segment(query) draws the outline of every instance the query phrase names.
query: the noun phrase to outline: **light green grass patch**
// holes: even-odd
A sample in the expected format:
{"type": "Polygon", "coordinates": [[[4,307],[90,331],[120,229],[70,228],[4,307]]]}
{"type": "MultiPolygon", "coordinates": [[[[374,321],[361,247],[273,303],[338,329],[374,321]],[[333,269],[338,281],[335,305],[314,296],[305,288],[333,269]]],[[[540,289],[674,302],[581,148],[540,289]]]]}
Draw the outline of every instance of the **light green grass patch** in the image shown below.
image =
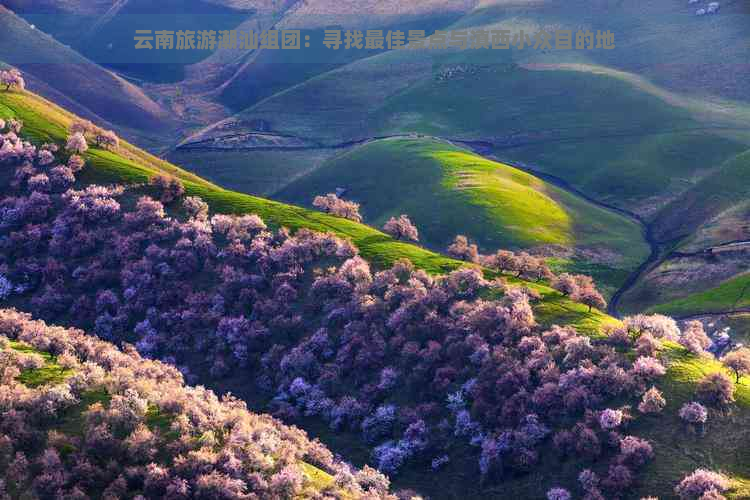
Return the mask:
{"type": "Polygon", "coordinates": [[[731,312],[750,308],[750,274],[744,274],[726,281],[718,286],[691,295],[649,308],[649,311],[678,316],[706,313],[716,313],[731,312]]]}
{"type": "Polygon", "coordinates": [[[71,369],[64,368],[57,363],[54,356],[46,352],[40,351],[27,344],[16,341],[10,341],[9,345],[11,349],[22,353],[38,355],[44,359],[45,365],[40,368],[28,369],[23,370],[18,377],[18,381],[27,386],[33,388],[49,384],[53,385],[63,382],[73,373],[71,369]]]}

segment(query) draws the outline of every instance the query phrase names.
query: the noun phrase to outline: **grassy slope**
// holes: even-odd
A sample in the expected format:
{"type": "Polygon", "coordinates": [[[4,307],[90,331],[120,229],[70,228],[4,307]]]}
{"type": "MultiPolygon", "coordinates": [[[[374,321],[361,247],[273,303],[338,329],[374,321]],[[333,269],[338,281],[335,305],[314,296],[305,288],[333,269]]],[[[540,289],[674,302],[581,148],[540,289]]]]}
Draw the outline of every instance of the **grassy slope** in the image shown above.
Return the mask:
{"type": "Polygon", "coordinates": [[[717,286],[688,296],[650,307],[650,311],[659,312],[670,315],[681,316],[705,313],[717,313],[730,312],[738,310],[746,310],[750,308],[750,275],[743,274],[724,282],[717,286]]]}
{"type": "MultiPolygon", "coordinates": [[[[348,196],[362,203],[362,212],[366,220],[374,225],[382,225],[389,217],[407,213],[419,228],[421,241],[431,247],[445,248],[457,233],[466,234],[488,252],[498,248],[526,248],[548,244],[603,250],[616,254],[614,268],[634,269],[647,255],[648,249],[642,238],[638,225],[622,216],[598,207],[513,167],[485,159],[457,146],[431,139],[387,139],[366,144],[335,158],[277,193],[274,197],[297,204],[310,204],[312,194],[330,192],[340,186],[349,189],[348,196]]],[[[623,276],[615,276],[610,284],[616,286],[623,276]]]]}
{"type": "Polygon", "coordinates": [[[712,95],[728,99],[750,100],[750,91],[744,83],[750,70],[744,63],[747,57],[746,47],[750,36],[750,26],[747,22],[750,10],[746,2],[722,2],[720,16],[695,17],[696,6],[681,1],[643,2],[572,0],[561,2],[550,0],[531,1],[525,0],[483,0],[480,6],[462,20],[462,26],[499,23],[530,24],[535,32],[540,26],[558,28],[598,30],[609,30],[614,33],[615,48],[611,50],[579,51],[525,51],[522,59],[549,62],[579,62],[585,60],[591,63],[634,72],[670,89],[701,96],[712,95]]]}
{"type": "MultiPolygon", "coordinates": [[[[223,189],[129,144],[121,140],[121,146],[117,153],[91,148],[86,155],[88,163],[82,177],[85,182],[121,182],[131,184],[143,183],[158,173],[165,172],[178,177],[183,181],[188,194],[200,196],[210,204],[213,210],[224,213],[256,213],[273,225],[287,227],[293,230],[303,228],[331,232],[351,240],[359,249],[361,254],[377,266],[385,266],[403,258],[411,260],[415,265],[432,273],[442,273],[458,268],[462,263],[418,246],[396,241],[372,227],[303,208],[223,189]]],[[[0,92],[0,118],[16,116],[24,121],[24,132],[41,142],[55,141],[61,143],[66,135],[66,128],[74,115],[31,93],[0,92]]],[[[595,330],[604,322],[612,321],[609,317],[599,312],[588,313],[586,307],[568,300],[547,286],[529,283],[532,287],[537,288],[547,299],[536,308],[543,322],[574,324],[587,331],[595,330]]]]}
{"type": "Polygon", "coordinates": [[[644,203],[650,197],[685,188],[684,182],[747,148],[745,139],[723,136],[685,111],[614,76],[567,70],[541,72],[505,65],[512,62],[505,51],[470,51],[464,54],[416,53],[387,53],[360,61],[312,79],[261,102],[237,116],[247,122],[264,119],[273,130],[330,144],[376,136],[414,132],[449,138],[484,139],[497,143],[496,155],[511,161],[524,162],[561,177],[592,194],[630,208],[633,202],[644,203]],[[457,66],[472,67],[474,72],[443,80],[437,77],[443,69],[457,66]]]}
{"type": "MultiPolygon", "coordinates": [[[[694,358],[676,346],[669,346],[666,354],[675,359],[662,385],[670,405],[667,415],[657,419],[638,419],[634,433],[647,433],[654,441],[659,459],[646,470],[643,487],[636,494],[646,492],[668,498],[676,481],[685,473],[702,465],[726,471],[735,479],[733,498],[747,498],[750,492],[746,478],[750,478],[747,468],[745,441],[735,431],[738,425],[750,421],[750,380],[744,379],[736,392],[740,406],[727,418],[715,418],[716,428],[710,428],[707,437],[684,439],[680,433],[675,412],[680,403],[688,398],[703,373],[720,369],[716,364],[694,358]],[[734,429],[732,433],[722,431],[724,426],[734,429]]],[[[277,224],[285,224],[295,228],[309,226],[315,229],[328,229],[351,238],[358,246],[367,250],[367,256],[382,264],[401,257],[411,257],[416,264],[434,272],[454,267],[459,263],[412,245],[396,243],[371,228],[290,206],[224,190],[157,159],[125,143],[118,154],[93,150],[88,154],[89,165],[86,170],[88,179],[130,182],[142,182],[161,169],[182,177],[189,193],[204,196],[216,211],[255,212],[277,224]]],[[[541,497],[544,491],[555,484],[563,484],[573,488],[575,481],[574,474],[583,464],[568,462],[560,464],[551,452],[544,454],[545,474],[515,478],[500,486],[480,492],[475,482],[468,480],[467,471],[450,467],[440,474],[441,481],[435,481],[434,474],[416,470],[407,472],[400,481],[437,495],[458,498],[485,498],[489,495],[504,496],[517,493],[529,497],[541,497]]],[[[25,120],[28,132],[40,140],[62,140],[70,115],[50,103],[30,94],[0,93],[0,116],[16,115],[25,120]]],[[[535,309],[540,320],[546,323],[570,324],[593,334],[605,323],[616,321],[598,311],[587,315],[584,307],[570,302],[546,287],[535,285],[543,294],[544,299],[535,309]]]]}
{"type": "MultiPolygon", "coordinates": [[[[662,209],[654,220],[655,236],[662,241],[677,240],[676,249],[683,251],[697,251],[727,242],[748,239],[750,232],[746,222],[747,202],[750,191],[747,180],[750,169],[750,151],[746,151],[723,163],[717,171],[698,182],[687,191],[662,209]]],[[[629,309],[647,308],[679,315],[689,315],[707,312],[718,312],[747,307],[741,295],[747,277],[742,275],[719,284],[716,278],[707,280],[706,274],[698,266],[690,272],[679,264],[680,272],[692,275],[696,284],[703,283],[705,289],[696,293],[696,286],[682,287],[678,281],[671,285],[659,280],[660,276],[669,274],[675,266],[668,260],[642,278],[630,292],[624,296],[624,302],[629,309]],[[659,286],[659,294],[650,293],[659,286]]]]}
{"type": "Polygon", "coordinates": [[[668,240],[692,234],[703,224],[733,206],[746,201],[750,192],[750,187],[747,182],[750,171],[750,149],[733,157],[721,165],[719,169],[710,176],[703,179],[677,199],[664,208],[654,222],[658,230],[657,235],[663,239],[668,240]]]}
{"type": "Polygon", "coordinates": [[[671,195],[687,188],[695,178],[748,147],[747,104],[716,98],[703,99],[712,90],[731,98],[748,97],[741,73],[747,71],[742,48],[750,37],[747,7],[737,4],[722,6],[722,15],[698,20],[692,8],[678,2],[635,3],[574,0],[567,2],[504,0],[485,2],[453,26],[522,29],[533,32],[544,26],[615,30],[617,48],[612,51],[514,51],[492,50],[447,54],[441,51],[392,52],[361,60],[289,88],[239,114],[240,119],[265,119],[272,129],[329,144],[393,133],[419,132],[445,137],[484,138],[499,141],[501,158],[526,162],[562,177],[595,196],[605,197],[630,209],[635,201],[645,210],[656,206],[651,197],[671,195]],[[442,67],[475,65],[480,71],[446,80],[436,78],[442,67]],[[514,63],[579,64],[550,71],[533,71],[505,65],[514,63]],[[690,40],[681,40],[677,33],[694,32],[690,40]],[[713,56],[720,46],[724,59],[718,62],[713,56]],[[625,71],[640,71],[648,80],[625,71]]]}

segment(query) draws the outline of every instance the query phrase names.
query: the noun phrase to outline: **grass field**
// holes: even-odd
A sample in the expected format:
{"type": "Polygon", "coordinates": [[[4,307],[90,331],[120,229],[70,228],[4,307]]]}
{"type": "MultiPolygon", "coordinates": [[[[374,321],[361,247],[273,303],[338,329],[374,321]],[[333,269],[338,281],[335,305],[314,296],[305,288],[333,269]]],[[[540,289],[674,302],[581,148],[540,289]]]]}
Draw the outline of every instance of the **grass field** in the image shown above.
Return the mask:
{"type": "MultiPolygon", "coordinates": [[[[730,498],[746,498],[750,493],[745,423],[750,422],[750,380],[744,378],[736,393],[738,404],[732,413],[724,416],[713,415],[705,437],[685,436],[675,413],[680,404],[690,398],[695,384],[704,373],[723,369],[715,362],[690,356],[680,347],[669,344],[663,354],[673,360],[668,374],[660,384],[670,405],[665,414],[658,418],[638,418],[628,432],[652,438],[658,459],[647,468],[642,483],[631,497],[637,498],[646,493],[670,499],[673,486],[681,476],[701,465],[728,473],[734,481],[730,498]]],[[[297,228],[327,229],[349,238],[362,248],[364,255],[380,265],[402,257],[409,257],[418,265],[435,273],[456,267],[461,264],[416,246],[395,242],[372,228],[280,203],[227,191],[124,143],[117,154],[93,149],[88,152],[84,181],[115,181],[140,184],[158,171],[167,171],[182,178],[189,193],[202,195],[215,210],[235,213],[256,212],[271,222],[297,228]]],[[[438,475],[417,466],[395,479],[398,487],[412,487],[443,498],[478,498],[514,496],[539,499],[550,486],[561,485],[574,488],[576,472],[582,467],[592,465],[569,461],[561,463],[550,450],[544,457],[538,474],[511,478],[503,484],[483,489],[476,481],[469,480],[471,472],[464,461],[456,461],[438,475]]],[[[0,92],[0,117],[17,116],[26,121],[27,131],[38,140],[62,140],[70,115],[52,104],[28,93],[0,92]]],[[[600,312],[586,313],[586,307],[571,302],[545,286],[531,284],[542,293],[543,299],[535,308],[538,318],[545,324],[555,323],[573,325],[597,337],[602,325],[617,321],[600,312]]],[[[355,447],[344,435],[332,436],[321,431],[321,437],[335,449],[355,447]]],[[[324,484],[329,478],[310,470],[312,480],[324,484]]],[[[106,394],[91,394],[91,401],[106,401],[106,394]]],[[[62,423],[76,430],[76,415],[62,423]]],[[[163,418],[154,414],[153,424],[158,426],[163,418]]]]}
{"type": "MultiPolygon", "coordinates": [[[[710,222],[721,225],[721,220],[711,220],[733,207],[746,203],[750,190],[747,181],[750,170],[750,149],[734,156],[725,162],[714,172],[697,183],[681,196],[665,207],[654,222],[659,231],[657,235],[666,240],[692,235],[702,225],[710,222]]],[[[688,239],[683,244],[688,244],[692,241],[688,239]]],[[[722,241],[715,241],[716,245],[722,241]]],[[[724,241],[733,241],[732,238],[724,241]]]]}
{"type": "MultiPolygon", "coordinates": [[[[632,270],[648,255],[648,248],[643,239],[638,224],[618,214],[598,207],[542,180],[510,166],[486,159],[455,145],[429,138],[403,138],[371,142],[335,157],[275,194],[276,199],[309,206],[315,194],[332,192],[338,187],[347,188],[347,197],[361,203],[365,222],[380,227],[389,217],[407,213],[419,228],[421,242],[432,248],[445,249],[456,234],[464,234],[479,244],[481,250],[488,253],[500,248],[522,249],[551,244],[583,249],[604,254],[605,267],[632,270]]],[[[620,282],[606,284],[616,287],[620,282]]]]}
{"type": "Polygon", "coordinates": [[[328,159],[340,153],[341,150],[327,149],[275,151],[255,150],[215,150],[177,149],[167,154],[167,159],[204,178],[229,189],[265,197],[271,197],[290,183],[319,167],[328,159]]]}
{"type": "Polygon", "coordinates": [[[718,286],[671,301],[651,307],[651,311],[677,316],[691,315],[703,313],[716,313],[731,312],[741,310],[750,310],[750,274],[744,274],[726,281],[718,286]]]}
{"type": "MultiPolygon", "coordinates": [[[[235,132],[247,131],[247,124],[262,120],[273,131],[330,145],[396,134],[418,133],[449,139],[484,140],[493,144],[495,156],[512,163],[524,163],[562,178],[595,197],[651,215],[666,202],[688,189],[695,181],[750,146],[747,132],[728,132],[729,125],[704,121],[700,116],[626,80],[612,75],[571,70],[535,71],[516,66],[506,51],[470,51],[460,54],[440,52],[392,52],[364,59],[311,79],[264,100],[234,117],[241,121],[235,132]]],[[[204,136],[218,133],[209,129],[204,136]]]]}

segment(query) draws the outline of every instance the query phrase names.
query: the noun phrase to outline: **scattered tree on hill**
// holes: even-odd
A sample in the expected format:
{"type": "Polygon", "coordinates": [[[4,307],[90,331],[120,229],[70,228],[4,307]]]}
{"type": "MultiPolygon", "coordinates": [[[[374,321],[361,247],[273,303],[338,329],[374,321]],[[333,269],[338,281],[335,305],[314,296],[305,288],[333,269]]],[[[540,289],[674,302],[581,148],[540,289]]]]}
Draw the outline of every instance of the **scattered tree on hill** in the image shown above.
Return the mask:
{"type": "Polygon", "coordinates": [[[462,235],[457,235],[455,238],[453,243],[448,247],[447,252],[451,257],[468,262],[477,263],[479,262],[479,254],[477,245],[473,244],[469,244],[467,237],[462,235]]]}
{"type": "Polygon", "coordinates": [[[111,149],[113,150],[119,148],[119,139],[117,135],[113,131],[109,130],[99,130],[95,135],[95,140],[97,145],[106,149],[111,149]]]}
{"type": "Polygon", "coordinates": [[[607,430],[611,430],[619,427],[622,422],[623,418],[623,412],[620,410],[606,409],[601,412],[599,419],[599,422],[602,429],[607,430]]]}
{"type": "Polygon", "coordinates": [[[656,414],[662,412],[666,405],[666,401],[661,392],[655,387],[653,387],[645,392],[638,407],[639,411],[645,414],[656,414]]]}
{"type": "Polygon", "coordinates": [[[603,310],[607,305],[607,303],[602,294],[594,287],[589,286],[579,290],[578,300],[589,308],[589,313],[592,309],[592,307],[603,310]]]}
{"type": "Polygon", "coordinates": [[[734,382],[724,373],[716,372],[707,375],[699,382],[696,391],[697,398],[707,404],[718,406],[726,406],[734,401],[734,382]]]}
{"type": "Polygon", "coordinates": [[[578,296],[579,287],[578,283],[574,276],[567,273],[563,273],[558,276],[553,280],[552,284],[553,288],[565,295],[572,298],[578,296]]]}
{"type": "Polygon", "coordinates": [[[707,421],[708,415],[708,411],[704,406],[697,402],[690,402],[683,405],[679,411],[680,418],[689,424],[703,424],[707,421]]]}
{"type": "Polygon", "coordinates": [[[680,498],[684,500],[699,500],[703,498],[708,498],[713,499],[717,498],[715,495],[706,497],[704,496],[713,492],[720,494],[728,490],[730,486],[730,481],[726,476],[706,469],[696,469],[694,472],[685,477],[675,489],[675,491],[680,498]]]}
{"type": "Polygon", "coordinates": [[[74,174],[82,170],[85,165],[85,162],[81,156],[77,155],[71,155],[68,160],[67,165],[74,174]]]}
{"type": "Polygon", "coordinates": [[[750,373],[750,349],[742,347],[728,353],[720,360],[734,372],[736,381],[739,384],[741,376],[746,375],[750,373]]]}
{"type": "Polygon", "coordinates": [[[157,175],[150,179],[149,184],[156,189],[156,190],[161,202],[165,204],[169,204],[180,198],[185,192],[184,186],[178,178],[164,175],[157,175]]]}
{"type": "Polygon", "coordinates": [[[679,338],[679,343],[691,352],[698,355],[705,354],[707,349],[711,346],[711,339],[706,335],[702,322],[695,320],[691,320],[686,323],[679,338]]]}
{"type": "Polygon", "coordinates": [[[84,135],[92,133],[96,130],[96,127],[91,121],[83,119],[74,119],[70,125],[69,124],[68,130],[71,135],[78,133],[84,135]]]}
{"type": "Polygon", "coordinates": [[[25,81],[22,76],[21,72],[14,68],[9,70],[0,70],[0,84],[5,85],[5,90],[7,91],[14,87],[18,90],[25,90],[25,81]]]}
{"type": "Polygon", "coordinates": [[[324,196],[316,196],[313,201],[313,206],[326,213],[358,222],[362,222],[362,218],[359,212],[360,205],[358,203],[344,200],[340,198],[334,193],[329,193],[324,196]]]}
{"type": "Polygon", "coordinates": [[[383,228],[384,232],[392,236],[398,240],[404,240],[419,241],[418,231],[415,225],[410,220],[407,215],[402,214],[398,218],[392,217],[387,221],[383,228]]]}
{"type": "Polygon", "coordinates": [[[66,149],[70,151],[80,155],[88,150],[88,145],[83,133],[77,132],[69,136],[66,143],[66,149]]]}
{"type": "Polygon", "coordinates": [[[563,488],[557,487],[549,490],[546,496],[548,500],[571,500],[572,496],[569,491],[563,488]]]}
{"type": "Polygon", "coordinates": [[[669,317],[659,314],[649,315],[639,314],[624,318],[623,322],[625,327],[632,337],[637,340],[642,334],[647,333],[651,334],[656,339],[674,341],[678,341],[681,335],[680,330],[675,320],[669,317]]]}

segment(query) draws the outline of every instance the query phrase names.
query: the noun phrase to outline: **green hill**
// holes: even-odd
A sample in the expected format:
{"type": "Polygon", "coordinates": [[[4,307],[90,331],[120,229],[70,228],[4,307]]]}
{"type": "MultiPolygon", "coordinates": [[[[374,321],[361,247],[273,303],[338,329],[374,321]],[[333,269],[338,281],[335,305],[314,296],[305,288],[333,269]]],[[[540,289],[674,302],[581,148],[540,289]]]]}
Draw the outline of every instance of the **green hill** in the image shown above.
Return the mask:
{"type": "Polygon", "coordinates": [[[691,315],[701,313],[731,313],[750,309],[750,275],[744,274],[726,281],[715,287],[696,293],[691,294],[686,297],[674,300],[651,307],[649,311],[678,316],[691,315]]]}
{"type": "Polygon", "coordinates": [[[376,141],[358,147],[335,158],[276,193],[274,197],[297,204],[309,205],[314,194],[332,192],[339,186],[347,189],[347,196],[361,203],[363,216],[368,223],[381,226],[389,217],[407,213],[420,230],[420,241],[430,247],[444,250],[458,233],[467,235],[488,253],[498,248],[528,248],[550,244],[566,246],[599,256],[611,273],[606,284],[616,287],[648,254],[648,248],[643,240],[638,224],[623,216],[596,206],[542,180],[510,166],[489,160],[449,143],[432,139],[403,138],[376,141]]]}
{"type": "MultiPolygon", "coordinates": [[[[734,116],[725,123],[707,121],[658,93],[654,94],[619,76],[567,68],[551,71],[540,71],[516,65],[507,51],[474,51],[458,53],[407,51],[391,52],[361,60],[324,74],[279,93],[190,139],[194,142],[217,137],[236,136],[253,131],[255,124],[263,123],[264,130],[327,147],[394,134],[420,133],[448,139],[483,141],[499,157],[512,163],[524,163],[561,178],[596,197],[648,215],[660,204],[685,190],[692,181],[748,147],[748,134],[727,130],[736,126],[734,116]]],[[[240,151],[245,164],[253,164],[256,151],[240,151]]]]}
{"type": "MultiPolygon", "coordinates": [[[[84,182],[141,184],[161,172],[181,178],[188,194],[200,196],[218,213],[256,213],[269,223],[294,230],[302,228],[334,233],[350,240],[359,248],[361,255],[377,266],[386,266],[406,257],[420,268],[435,274],[442,273],[461,267],[463,263],[419,246],[397,241],[372,227],[304,208],[227,190],[213,184],[172,164],[157,158],[123,140],[116,154],[92,147],[85,155],[88,165],[82,174],[84,182]]],[[[0,92],[0,118],[17,117],[24,121],[24,132],[40,142],[63,142],[67,134],[66,129],[75,116],[50,102],[29,92],[12,92],[0,92]]],[[[527,283],[548,298],[535,307],[541,322],[549,323],[574,324],[586,331],[593,331],[614,319],[598,311],[588,312],[585,306],[570,301],[547,286],[534,283],[527,283]]]]}
{"type": "Polygon", "coordinates": [[[0,39],[0,61],[17,67],[24,72],[30,87],[56,99],[62,96],[75,103],[77,110],[144,135],[165,136],[172,131],[173,119],[139,88],[109,71],[102,68],[28,23],[4,7],[0,5],[0,31],[3,35],[0,39]]]}
{"type": "MultiPolygon", "coordinates": [[[[657,234],[662,240],[670,240],[691,235],[703,225],[710,222],[716,225],[721,225],[721,217],[716,218],[734,206],[746,202],[750,193],[750,186],[746,183],[750,169],[750,151],[746,151],[733,157],[725,162],[709,176],[702,179],[683,194],[660,211],[654,223],[659,230],[657,234]]],[[[739,238],[730,238],[723,241],[708,241],[703,244],[713,243],[717,244],[739,238]]]]}

